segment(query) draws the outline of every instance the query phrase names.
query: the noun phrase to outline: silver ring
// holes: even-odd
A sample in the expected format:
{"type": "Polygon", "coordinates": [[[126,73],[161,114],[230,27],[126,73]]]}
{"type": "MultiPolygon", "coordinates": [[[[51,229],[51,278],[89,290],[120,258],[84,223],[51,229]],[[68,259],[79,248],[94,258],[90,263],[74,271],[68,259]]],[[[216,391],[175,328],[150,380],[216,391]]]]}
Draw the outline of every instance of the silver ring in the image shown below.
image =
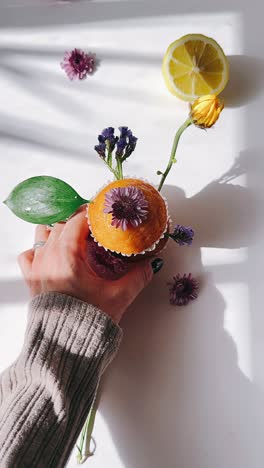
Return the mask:
{"type": "Polygon", "coordinates": [[[33,248],[34,250],[40,247],[42,247],[47,243],[44,241],[41,241],[34,243],[33,248]]]}

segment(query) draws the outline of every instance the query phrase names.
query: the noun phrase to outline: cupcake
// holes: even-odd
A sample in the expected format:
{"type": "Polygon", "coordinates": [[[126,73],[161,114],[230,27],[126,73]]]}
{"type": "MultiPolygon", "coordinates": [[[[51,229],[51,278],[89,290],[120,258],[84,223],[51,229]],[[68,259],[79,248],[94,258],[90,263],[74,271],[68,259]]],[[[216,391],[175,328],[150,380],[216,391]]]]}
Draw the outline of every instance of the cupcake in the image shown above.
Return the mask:
{"type": "Polygon", "coordinates": [[[91,233],[92,236],[97,243],[105,249],[113,253],[128,257],[133,257],[145,255],[153,254],[163,248],[167,239],[164,236],[168,229],[169,223],[167,205],[164,199],[158,191],[150,184],[142,180],[133,178],[128,178],[111,182],[101,190],[87,207],[87,215],[91,233]]]}

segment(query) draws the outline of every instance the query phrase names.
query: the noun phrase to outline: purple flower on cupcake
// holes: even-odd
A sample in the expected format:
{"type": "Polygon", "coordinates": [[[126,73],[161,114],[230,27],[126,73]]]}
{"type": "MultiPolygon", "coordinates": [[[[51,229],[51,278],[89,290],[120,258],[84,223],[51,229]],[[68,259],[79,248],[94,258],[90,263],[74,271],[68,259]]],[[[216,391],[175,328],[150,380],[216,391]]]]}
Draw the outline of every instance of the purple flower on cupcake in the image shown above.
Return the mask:
{"type": "Polygon", "coordinates": [[[135,228],[139,226],[144,221],[145,221],[148,215],[148,203],[142,191],[136,187],[132,186],[127,187],[114,188],[105,194],[104,213],[113,215],[111,224],[117,228],[120,228],[124,231],[130,227],[135,228]]]}

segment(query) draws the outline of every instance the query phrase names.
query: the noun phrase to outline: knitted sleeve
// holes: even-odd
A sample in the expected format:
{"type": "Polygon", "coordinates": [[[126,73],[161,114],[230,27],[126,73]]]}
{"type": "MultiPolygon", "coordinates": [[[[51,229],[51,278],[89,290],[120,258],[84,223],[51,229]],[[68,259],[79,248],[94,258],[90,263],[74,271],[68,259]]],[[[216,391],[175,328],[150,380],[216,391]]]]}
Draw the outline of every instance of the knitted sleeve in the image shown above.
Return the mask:
{"type": "Polygon", "coordinates": [[[0,468],[30,467],[35,468],[59,468],[65,465],[89,412],[101,374],[113,358],[119,346],[122,335],[121,329],[105,314],[95,307],[75,298],[59,293],[45,293],[34,298],[30,304],[28,321],[23,348],[16,362],[0,375],[0,468]]]}

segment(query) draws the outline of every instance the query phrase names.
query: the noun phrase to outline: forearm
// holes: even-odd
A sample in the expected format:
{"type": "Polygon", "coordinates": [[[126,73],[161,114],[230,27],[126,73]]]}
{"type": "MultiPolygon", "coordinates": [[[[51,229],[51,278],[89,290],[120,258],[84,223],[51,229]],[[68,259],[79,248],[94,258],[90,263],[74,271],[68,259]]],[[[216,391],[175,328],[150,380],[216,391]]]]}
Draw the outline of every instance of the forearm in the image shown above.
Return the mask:
{"type": "Polygon", "coordinates": [[[57,468],[64,466],[84,423],[90,408],[101,374],[113,357],[119,345],[122,333],[119,327],[107,316],[99,310],[83,302],[68,296],[57,293],[38,295],[31,303],[25,341],[22,352],[15,364],[2,374],[0,384],[0,396],[2,400],[0,408],[0,466],[12,468],[22,466],[57,468]]]}

